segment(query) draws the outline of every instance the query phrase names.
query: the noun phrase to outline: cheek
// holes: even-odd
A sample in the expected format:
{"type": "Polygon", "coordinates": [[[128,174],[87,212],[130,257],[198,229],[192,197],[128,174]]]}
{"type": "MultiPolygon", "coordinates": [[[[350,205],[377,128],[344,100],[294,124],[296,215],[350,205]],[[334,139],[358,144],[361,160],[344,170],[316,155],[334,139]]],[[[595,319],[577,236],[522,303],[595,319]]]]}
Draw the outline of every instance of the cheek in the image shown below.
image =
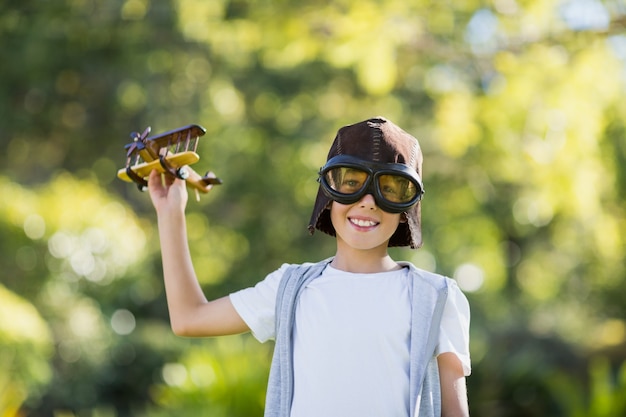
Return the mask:
{"type": "Polygon", "coordinates": [[[341,216],[344,211],[342,209],[344,206],[340,204],[333,201],[330,206],[329,208],[331,221],[333,221],[337,218],[341,216]]]}
{"type": "Polygon", "coordinates": [[[390,214],[389,212],[386,222],[394,227],[394,231],[396,227],[397,228],[399,224],[403,222],[401,214],[390,214]]]}
{"type": "Polygon", "coordinates": [[[345,205],[332,201],[330,208],[330,219],[333,226],[337,225],[341,225],[345,220],[352,205],[345,205]]]}

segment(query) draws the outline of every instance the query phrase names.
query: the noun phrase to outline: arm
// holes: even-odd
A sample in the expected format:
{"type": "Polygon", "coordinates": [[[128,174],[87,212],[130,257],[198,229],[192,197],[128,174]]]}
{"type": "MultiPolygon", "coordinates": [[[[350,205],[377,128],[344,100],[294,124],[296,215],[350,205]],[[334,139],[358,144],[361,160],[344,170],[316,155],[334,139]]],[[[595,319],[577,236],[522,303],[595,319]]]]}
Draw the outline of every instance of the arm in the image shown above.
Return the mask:
{"type": "Polygon", "coordinates": [[[461,362],[457,356],[451,352],[447,352],[437,356],[440,378],[442,402],[442,417],[469,417],[469,412],[465,378],[461,362]]]}
{"type": "Polygon", "coordinates": [[[165,176],[163,183],[160,175],[154,170],[149,177],[149,188],[150,196],[157,213],[166,294],[172,329],[179,336],[205,337],[241,333],[248,331],[248,327],[235,310],[229,298],[225,297],[212,301],[207,300],[198,282],[193,266],[188,244],[184,210],[187,202],[187,192],[184,181],[165,176]]]}

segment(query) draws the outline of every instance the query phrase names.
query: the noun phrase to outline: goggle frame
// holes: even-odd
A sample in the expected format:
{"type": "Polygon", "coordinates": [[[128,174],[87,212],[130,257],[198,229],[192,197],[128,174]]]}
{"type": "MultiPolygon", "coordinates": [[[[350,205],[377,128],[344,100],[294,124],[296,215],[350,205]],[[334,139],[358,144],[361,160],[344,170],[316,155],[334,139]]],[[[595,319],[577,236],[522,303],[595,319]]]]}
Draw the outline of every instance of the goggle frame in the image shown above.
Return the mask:
{"type": "Polygon", "coordinates": [[[371,193],[378,207],[387,212],[392,213],[400,213],[405,212],[418,203],[422,198],[425,192],[422,181],[418,173],[412,168],[406,165],[398,163],[382,163],[369,161],[349,155],[337,155],[329,160],[319,171],[318,182],[320,183],[322,190],[327,197],[341,204],[352,204],[361,200],[366,195],[371,193]],[[326,175],[331,170],[342,167],[358,170],[368,174],[365,184],[356,192],[348,194],[340,192],[332,188],[327,179],[326,175]],[[415,196],[410,200],[406,202],[394,202],[385,198],[380,186],[378,179],[382,175],[386,175],[399,176],[407,179],[415,185],[417,191],[415,196]]]}

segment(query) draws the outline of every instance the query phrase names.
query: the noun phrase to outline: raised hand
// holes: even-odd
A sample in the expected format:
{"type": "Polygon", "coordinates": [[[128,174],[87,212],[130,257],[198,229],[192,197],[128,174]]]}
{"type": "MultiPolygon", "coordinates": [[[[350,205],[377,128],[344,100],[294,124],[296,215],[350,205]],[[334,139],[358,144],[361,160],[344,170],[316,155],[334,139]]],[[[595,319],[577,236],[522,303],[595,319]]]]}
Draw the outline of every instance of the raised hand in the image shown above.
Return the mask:
{"type": "Polygon", "coordinates": [[[188,200],[188,194],[184,180],[179,179],[166,174],[161,174],[154,170],[150,174],[148,181],[148,188],[152,203],[158,214],[174,210],[179,211],[184,211],[188,200]]]}

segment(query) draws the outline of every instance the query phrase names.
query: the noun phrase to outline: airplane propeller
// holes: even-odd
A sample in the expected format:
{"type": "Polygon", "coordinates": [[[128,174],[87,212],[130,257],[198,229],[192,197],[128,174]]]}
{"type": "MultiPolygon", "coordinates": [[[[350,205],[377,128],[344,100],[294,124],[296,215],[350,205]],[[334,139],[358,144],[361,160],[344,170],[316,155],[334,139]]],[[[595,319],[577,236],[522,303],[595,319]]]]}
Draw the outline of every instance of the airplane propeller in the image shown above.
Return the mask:
{"type": "Polygon", "coordinates": [[[127,157],[131,155],[135,150],[139,149],[143,149],[148,135],[151,131],[151,127],[148,126],[141,135],[137,132],[133,132],[129,135],[134,142],[128,147],[127,157]]]}

